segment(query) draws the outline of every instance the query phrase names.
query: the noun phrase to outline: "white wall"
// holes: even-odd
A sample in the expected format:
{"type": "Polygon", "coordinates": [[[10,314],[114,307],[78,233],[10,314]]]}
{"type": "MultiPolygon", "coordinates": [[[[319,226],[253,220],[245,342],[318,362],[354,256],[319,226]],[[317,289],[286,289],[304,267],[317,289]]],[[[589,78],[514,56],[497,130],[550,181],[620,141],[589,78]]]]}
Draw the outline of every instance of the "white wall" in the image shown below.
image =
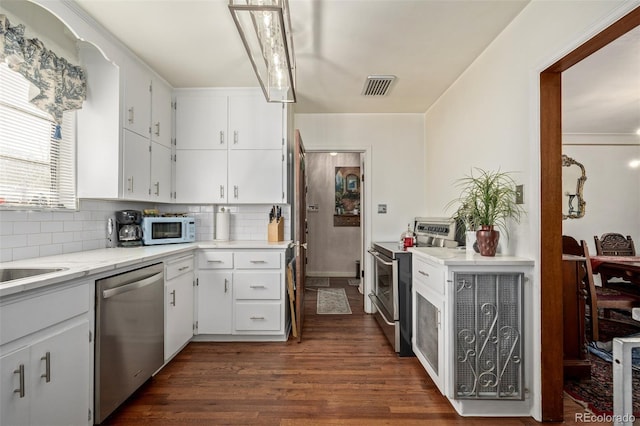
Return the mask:
{"type": "Polygon", "coordinates": [[[334,157],[327,152],[321,153],[315,153],[311,152],[306,155],[307,199],[307,205],[315,205],[319,208],[314,211],[307,210],[308,231],[307,276],[322,276],[355,277],[356,261],[361,260],[362,246],[361,227],[347,226],[334,226],[335,202],[335,167],[360,167],[360,153],[338,153],[334,157]]]}
{"type": "MultiPolygon", "coordinates": [[[[529,212],[520,225],[512,227],[511,239],[504,251],[532,258],[539,262],[540,240],[539,183],[539,73],[640,3],[615,1],[547,1],[533,0],[426,113],[425,131],[426,159],[426,197],[434,202],[429,204],[428,215],[443,214],[446,203],[458,195],[453,183],[476,167],[518,172],[517,180],[524,185],[525,208],[529,212]]],[[[532,396],[532,415],[540,421],[540,297],[539,272],[537,268],[532,279],[525,288],[525,315],[526,333],[533,338],[527,341],[527,384],[532,396]]]]}
{"type": "Polygon", "coordinates": [[[294,126],[300,130],[307,151],[353,151],[368,150],[366,155],[370,157],[371,167],[369,175],[365,169],[365,188],[370,185],[371,199],[365,202],[372,207],[369,226],[371,230],[371,238],[375,241],[394,241],[399,239],[401,233],[405,231],[407,223],[412,222],[416,216],[424,216],[427,210],[427,204],[423,194],[425,193],[424,118],[422,114],[295,114],[294,126]],[[387,214],[377,214],[377,204],[387,204],[387,214]]]}
{"type": "Polygon", "coordinates": [[[596,254],[594,239],[594,235],[600,236],[608,232],[617,232],[626,236],[630,235],[636,245],[636,250],[640,250],[640,167],[633,168],[629,166],[630,160],[640,161],[640,145],[613,146],[601,145],[563,145],[563,153],[583,164],[585,168],[587,179],[584,185],[584,196],[586,203],[585,217],[577,219],[568,219],[563,222],[563,234],[572,236],[579,241],[584,239],[587,243],[591,254],[596,254]]]}

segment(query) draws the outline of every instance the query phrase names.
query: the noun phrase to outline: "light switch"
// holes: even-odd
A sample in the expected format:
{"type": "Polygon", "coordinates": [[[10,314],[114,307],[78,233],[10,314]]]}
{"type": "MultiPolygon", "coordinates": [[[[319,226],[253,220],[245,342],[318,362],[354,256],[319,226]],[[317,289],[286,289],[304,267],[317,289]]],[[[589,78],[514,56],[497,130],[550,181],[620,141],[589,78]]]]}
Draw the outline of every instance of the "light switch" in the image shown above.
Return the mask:
{"type": "Polygon", "coordinates": [[[516,204],[524,204],[523,198],[524,200],[523,189],[523,185],[518,185],[515,187],[516,197],[516,204]]]}

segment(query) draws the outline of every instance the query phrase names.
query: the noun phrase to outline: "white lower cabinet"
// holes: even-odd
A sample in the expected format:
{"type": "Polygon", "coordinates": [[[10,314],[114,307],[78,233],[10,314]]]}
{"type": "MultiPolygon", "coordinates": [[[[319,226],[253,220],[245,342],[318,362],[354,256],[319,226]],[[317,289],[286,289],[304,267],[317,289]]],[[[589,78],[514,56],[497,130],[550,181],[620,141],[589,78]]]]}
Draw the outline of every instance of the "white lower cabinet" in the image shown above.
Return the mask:
{"type": "Polygon", "coordinates": [[[91,319],[89,315],[89,282],[79,286],[13,301],[2,300],[2,344],[0,348],[0,425],[73,425],[92,424],[92,362],[91,319]]]}
{"type": "Polygon", "coordinates": [[[287,339],[284,270],[284,250],[247,250],[230,252],[213,250],[201,250],[198,259],[197,312],[197,339],[202,341],[211,340],[221,341],[230,340],[265,340],[281,341],[287,339]]]}
{"type": "Polygon", "coordinates": [[[191,255],[166,262],[165,283],[165,336],[164,349],[165,363],[185,346],[193,336],[194,300],[194,256],[191,255]]]}
{"type": "Polygon", "coordinates": [[[232,284],[233,274],[230,272],[205,270],[199,272],[198,281],[197,310],[198,314],[197,329],[198,334],[230,334],[232,331],[232,310],[233,306],[232,289],[232,284]]]}
{"type": "Polygon", "coordinates": [[[525,374],[533,359],[531,345],[525,339],[532,334],[531,320],[522,301],[532,296],[532,290],[525,285],[527,275],[531,277],[533,261],[511,256],[482,257],[478,255],[468,258],[462,253],[459,258],[446,253],[443,257],[420,255],[419,249],[414,249],[412,259],[413,303],[413,332],[412,341],[414,353],[440,390],[449,400],[456,411],[462,416],[524,416],[530,413],[532,400],[526,391],[532,380],[525,374]]]}

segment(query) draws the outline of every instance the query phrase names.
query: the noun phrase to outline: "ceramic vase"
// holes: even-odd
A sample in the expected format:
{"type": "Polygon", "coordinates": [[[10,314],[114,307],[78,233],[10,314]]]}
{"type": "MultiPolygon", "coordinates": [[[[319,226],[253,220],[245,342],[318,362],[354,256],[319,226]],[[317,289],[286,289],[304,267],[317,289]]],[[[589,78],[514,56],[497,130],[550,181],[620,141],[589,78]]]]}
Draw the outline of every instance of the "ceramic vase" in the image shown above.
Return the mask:
{"type": "Polygon", "coordinates": [[[483,256],[495,256],[498,243],[499,239],[499,231],[495,230],[493,226],[482,225],[480,230],[476,231],[476,237],[479,249],[480,254],[483,256]]]}
{"type": "Polygon", "coordinates": [[[467,231],[466,234],[466,253],[469,254],[475,254],[474,245],[476,242],[476,231],[467,231]]]}

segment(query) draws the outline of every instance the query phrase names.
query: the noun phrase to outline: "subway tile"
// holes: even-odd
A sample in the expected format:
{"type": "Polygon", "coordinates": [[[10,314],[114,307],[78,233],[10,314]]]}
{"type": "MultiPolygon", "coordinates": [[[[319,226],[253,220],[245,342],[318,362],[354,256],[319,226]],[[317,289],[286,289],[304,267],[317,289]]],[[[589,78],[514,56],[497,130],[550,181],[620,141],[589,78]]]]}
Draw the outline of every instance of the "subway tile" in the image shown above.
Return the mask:
{"type": "Polygon", "coordinates": [[[53,220],[53,212],[39,212],[31,211],[27,213],[27,217],[29,221],[49,221],[53,220]]]}
{"type": "Polygon", "coordinates": [[[0,210],[0,221],[5,222],[24,221],[28,220],[28,213],[23,211],[18,211],[0,210]]]}
{"type": "Polygon", "coordinates": [[[52,243],[66,243],[74,241],[74,234],[71,232],[58,232],[56,233],[52,233],[52,243]]]}
{"type": "Polygon", "coordinates": [[[72,253],[82,251],[82,246],[83,248],[82,242],[69,242],[63,244],[63,253],[72,253]]]}
{"type": "Polygon", "coordinates": [[[52,234],[50,233],[40,233],[36,234],[31,234],[27,236],[27,242],[28,246],[46,245],[51,244],[52,240],[52,234]]]}
{"type": "Polygon", "coordinates": [[[0,236],[11,235],[13,234],[13,222],[10,222],[0,221],[0,236]]]}
{"type": "Polygon", "coordinates": [[[61,244],[51,244],[47,245],[41,245],[40,248],[39,255],[42,256],[49,256],[61,254],[64,252],[62,251],[63,245],[61,244]]]}
{"type": "Polygon", "coordinates": [[[10,249],[19,247],[23,247],[27,246],[27,234],[13,234],[15,235],[3,236],[0,240],[0,246],[4,249],[10,249]]]}
{"type": "Polygon", "coordinates": [[[63,222],[59,221],[50,221],[46,222],[42,222],[41,225],[41,232],[61,232],[65,229],[64,228],[63,222]]]}
{"type": "Polygon", "coordinates": [[[33,246],[31,247],[21,247],[13,249],[13,260],[18,260],[39,257],[39,246],[33,246]]]}
{"type": "Polygon", "coordinates": [[[40,226],[40,222],[18,221],[13,223],[13,229],[14,234],[30,234],[39,233],[41,230],[40,226]]]}
{"type": "Polygon", "coordinates": [[[0,262],[8,262],[13,261],[13,249],[7,248],[0,248],[0,262]]]}
{"type": "Polygon", "coordinates": [[[82,230],[82,221],[65,221],[64,224],[64,231],[67,232],[79,231],[82,230]]]}

